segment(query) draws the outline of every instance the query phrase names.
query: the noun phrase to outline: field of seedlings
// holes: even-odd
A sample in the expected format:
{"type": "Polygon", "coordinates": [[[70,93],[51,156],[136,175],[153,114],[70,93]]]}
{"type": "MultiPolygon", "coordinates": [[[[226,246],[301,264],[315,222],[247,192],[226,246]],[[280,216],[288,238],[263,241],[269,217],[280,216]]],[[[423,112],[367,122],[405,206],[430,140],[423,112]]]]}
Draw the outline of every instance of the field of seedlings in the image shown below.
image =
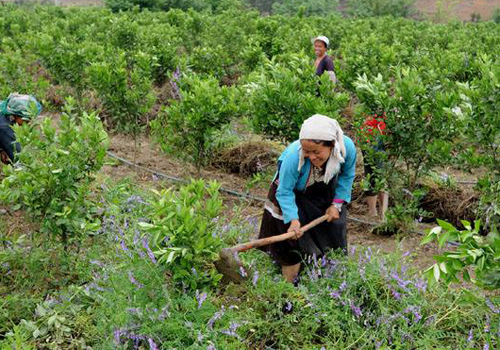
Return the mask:
{"type": "Polygon", "coordinates": [[[232,1],[211,2],[211,10],[142,11],[137,7],[118,13],[107,8],[3,5],[0,20],[0,101],[13,92],[34,95],[43,105],[43,113],[29,123],[13,127],[22,149],[15,162],[0,169],[0,349],[496,349],[500,347],[500,27],[496,22],[438,24],[394,17],[345,18],[338,15],[310,16],[301,11],[292,16],[259,14],[232,1]],[[243,266],[236,271],[245,281],[234,284],[215,269],[220,250],[257,238],[265,200],[281,151],[298,137],[302,121],[317,113],[337,119],[345,133],[355,141],[358,156],[352,202],[348,207],[348,255],[333,251],[324,256],[307,258],[296,285],[284,281],[280,269],[268,255],[256,249],[239,254],[243,266]],[[363,155],[374,149],[362,126],[368,116],[383,116],[386,124],[384,160],[374,185],[363,175],[363,155]],[[333,58],[337,83],[315,73],[312,39],[320,34],[330,38],[329,56],[333,58]],[[390,202],[384,221],[367,217],[364,190],[388,190],[390,202]]]}

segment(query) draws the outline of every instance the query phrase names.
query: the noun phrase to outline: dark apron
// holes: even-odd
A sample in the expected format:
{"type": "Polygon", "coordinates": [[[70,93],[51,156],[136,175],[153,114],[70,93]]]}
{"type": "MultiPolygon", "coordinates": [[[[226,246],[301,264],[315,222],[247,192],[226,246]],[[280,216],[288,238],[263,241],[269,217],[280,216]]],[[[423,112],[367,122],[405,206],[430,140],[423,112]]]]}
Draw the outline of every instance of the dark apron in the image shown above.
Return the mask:
{"type": "MultiPolygon", "coordinates": [[[[325,222],[308,231],[298,240],[288,240],[260,248],[270,254],[277,263],[287,266],[299,263],[309,256],[321,257],[330,249],[341,249],[347,253],[346,205],[344,203],[339,219],[329,223],[325,222]]],[[[305,191],[294,191],[299,215],[299,220],[302,226],[323,215],[332,204],[338,177],[334,177],[328,184],[317,182],[307,187],[305,191]]],[[[286,233],[290,225],[275,216],[283,215],[276,196],[279,180],[279,174],[269,190],[266,206],[272,207],[274,216],[266,208],[263,215],[259,238],[263,238],[286,233]]]]}

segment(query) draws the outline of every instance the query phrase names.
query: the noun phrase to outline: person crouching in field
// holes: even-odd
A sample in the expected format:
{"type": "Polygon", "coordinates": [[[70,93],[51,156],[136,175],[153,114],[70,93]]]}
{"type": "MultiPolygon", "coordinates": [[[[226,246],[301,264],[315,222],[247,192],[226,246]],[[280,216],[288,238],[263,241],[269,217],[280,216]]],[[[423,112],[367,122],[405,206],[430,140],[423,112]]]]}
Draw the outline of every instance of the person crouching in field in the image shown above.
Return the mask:
{"type": "Polygon", "coordinates": [[[316,75],[321,76],[325,71],[329,75],[330,79],[333,83],[336,83],[337,79],[334,71],[334,67],[333,60],[327,55],[327,51],[329,46],[329,39],[324,36],[318,36],[312,40],[313,42],[316,58],[314,63],[316,68],[316,75]]]}
{"type": "Polygon", "coordinates": [[[347,253],[346,204],[350,202],[353,181],[355,176],[356,149],[352,140],[344,134],[337,121],[322,115],[314,115],[303,122],[298,139],[288,146],[278,159],[278,170],[270,188],[263,215],[259,238],[263,238],[295,231],[295,239],[277,243],[262,249],[270,254],[276,262],[280,264],[284,278],[289,282],[293,282],[298,276],[302,260],[307,256],[321,257],[329,249],[341,249],[347,253]],[[327,213],[328,220],[306,232],[301,232],[301,226],[327,213]]]}
{"type": "Polygon", "coordinates": [[[16,140],[15,133],[12,126],[16,124],[22,126],[25,122],[29,122],[33,116],[30,114],[29,107],[31,103],[35,104],[37,112],[36,116],[40,114],[42,108],[40,103],[33,97],[29,95],[10,94],[6,101],[0,101],[0,160],[5,164],[10,164],[15,162],[15,155],[21,151],[21,146],[16,140]]]}

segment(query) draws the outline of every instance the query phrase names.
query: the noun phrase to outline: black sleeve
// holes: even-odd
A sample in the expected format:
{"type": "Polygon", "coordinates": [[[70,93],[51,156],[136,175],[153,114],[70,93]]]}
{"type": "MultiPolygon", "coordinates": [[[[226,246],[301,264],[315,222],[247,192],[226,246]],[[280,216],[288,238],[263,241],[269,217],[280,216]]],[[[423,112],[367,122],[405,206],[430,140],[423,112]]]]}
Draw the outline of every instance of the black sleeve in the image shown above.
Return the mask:
{"type": "Polygon", "coordinates": [[[328,56],[323,60],[324,62],[324,71],[334,71],[334,67],[333,60],[328,56]]]}
{"type": "Polygon", "coordinates": [[[16,140],[14,132],[10,126],[0,126],[0,149],[4,150],[7,154],[11,161],[14,161],[15,153],[20,152],[21,148],[19,143],[16,140]]]}

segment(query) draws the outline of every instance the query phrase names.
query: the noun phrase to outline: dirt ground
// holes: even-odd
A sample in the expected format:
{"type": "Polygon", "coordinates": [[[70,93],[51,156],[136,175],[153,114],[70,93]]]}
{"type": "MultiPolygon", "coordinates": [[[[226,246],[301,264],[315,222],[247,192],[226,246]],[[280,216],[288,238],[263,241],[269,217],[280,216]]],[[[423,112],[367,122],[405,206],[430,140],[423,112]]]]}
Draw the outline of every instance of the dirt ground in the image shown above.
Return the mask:
{"type": "Polygon", "coordinates": [[[496,8],[500,8],[500,0],[417,0],[416,3],[417,9],[424,14],[431,15],[436,12],[440,5],[445,9],[448,3],[449,4],[450,16],[465,21],[470,21],[472,13],[477,13],[481,15],[481,20],[491,20],[493,12],[496,8]]]}

